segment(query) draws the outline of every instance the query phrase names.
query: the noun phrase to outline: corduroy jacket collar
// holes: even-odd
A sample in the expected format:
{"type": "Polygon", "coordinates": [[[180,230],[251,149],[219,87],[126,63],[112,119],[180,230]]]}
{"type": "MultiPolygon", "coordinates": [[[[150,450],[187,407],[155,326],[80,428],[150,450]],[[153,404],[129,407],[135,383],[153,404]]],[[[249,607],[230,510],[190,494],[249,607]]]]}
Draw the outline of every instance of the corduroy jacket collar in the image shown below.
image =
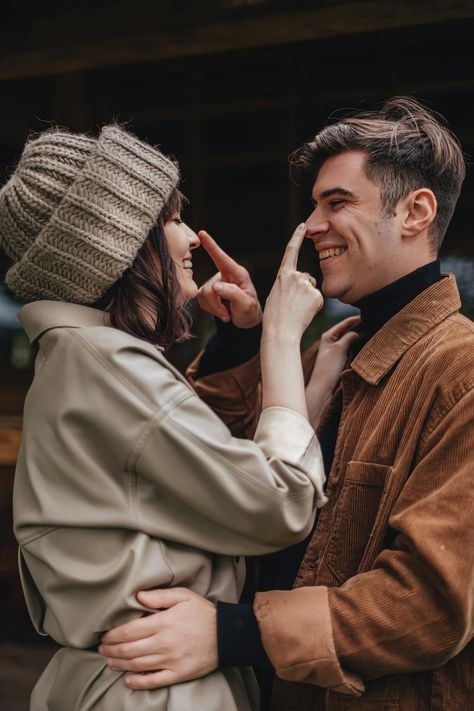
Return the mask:
{"type": "Polygon", "coordinates": [[[460,309],[461,305],[459,293],[454,274],[448,274],[420,294],[390,319],[368,342],[357,355],[351,363],[351,368],[370,384],[377,385],[409,348],[417,341],[437,325],[460,309]]]}
{"type": "Polygon", "coordinates": [[[66,302],[44,300],[40,300],[25,305],[20,310],[18,316],[31,344],[46,331],[52,328],[62,327],[79,328],[83,327],[106,326],[110,325],[108,316],[106,312],[83,305],[66,302]]]}

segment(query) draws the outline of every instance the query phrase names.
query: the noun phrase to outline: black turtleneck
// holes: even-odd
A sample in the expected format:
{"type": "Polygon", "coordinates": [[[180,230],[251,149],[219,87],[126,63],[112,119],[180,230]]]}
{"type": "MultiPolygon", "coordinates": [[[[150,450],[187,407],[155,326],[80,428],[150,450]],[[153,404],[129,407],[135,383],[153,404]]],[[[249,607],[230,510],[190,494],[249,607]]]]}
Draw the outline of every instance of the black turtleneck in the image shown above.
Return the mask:
{"type": "MultiPolygon", "coordinates": [[[[357,345],[358,352],[386,322],[423,291],[441,278],[439,261],[437,260],[419,268],[377,291],[365,297],[353,305],[360,309],[362,320],[358,329],[362,336],[357,345]]],[[[217,626],[219,666],[245,666],[250,664],[267,670],[272,668],[261,643],[251,603],[232,604],[219,602],[217,610],[217,626]]],[[[312,534],[306,540],[299,544],[260,559],[259,582],[259,589],[263,590],[291,588],[312,534]]],[[[331,467],[342,408],[342,397],[325,430],[321,445],[326,473],[328,474],[331,467]]],[[[218,336],[221,339],[217,351],[221,353],[226,351],[225,331],[220,328],[218,336]]],[[[264,682],[263,697],[269,694],[269,679],[267,674],[264,682]]],[[[218,363],[213,362],[212,372],[223,369],[218,363]]],[[[232,338],[232,354],[235,365],[235,338],[232,338]]],[[[206,374],[210,373],[209,358],[206,362],[206,374]]],[[[244,347],[245,354],[249,357],[249,350],[244,347]]]]}
{"type": "Polygon", "coordinates": [[[358,330],[364,336],[358,346],[358,350],[387,322],[397,313],[423,291],[441,278],[440,267],[440,261],[436,260],[419,268],[356,302],[352,305],[360,310],[362,320],[358,330]]]}

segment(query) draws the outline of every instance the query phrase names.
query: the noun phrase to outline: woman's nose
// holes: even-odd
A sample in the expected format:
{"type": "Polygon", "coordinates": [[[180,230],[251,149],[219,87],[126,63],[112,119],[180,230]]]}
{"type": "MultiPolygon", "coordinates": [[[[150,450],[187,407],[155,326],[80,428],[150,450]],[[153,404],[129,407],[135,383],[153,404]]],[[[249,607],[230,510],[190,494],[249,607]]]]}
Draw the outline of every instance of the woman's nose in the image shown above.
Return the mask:
{"type": "Polygon", "coordinates": [[[186,225],[188,233],[189,245],[191,250],[195,249],[201,245],[201,242],[198,236],[190,227],[186,225]]]}

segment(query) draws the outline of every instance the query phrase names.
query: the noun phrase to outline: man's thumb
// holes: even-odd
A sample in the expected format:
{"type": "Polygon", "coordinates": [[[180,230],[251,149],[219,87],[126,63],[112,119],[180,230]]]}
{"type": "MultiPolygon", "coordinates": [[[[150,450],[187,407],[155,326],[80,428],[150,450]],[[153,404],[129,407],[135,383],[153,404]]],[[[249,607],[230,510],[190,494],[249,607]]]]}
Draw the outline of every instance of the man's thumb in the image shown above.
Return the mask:
{"type": "Polygon", "coordinates": [[[353,331],[349,331],[340,338],[338,344],[347,351],[350,347],[361,339],[361,335],[353,331]]]}
{"type": "Polygon", "coordinates": [[[219,297],[228,301],[232,303],[241,301],[245,301],[248,297],[237,285],[232,283],[220,281],[217,281],[212,284],[212,288],[215,293],[219,295],[219,297]]]}

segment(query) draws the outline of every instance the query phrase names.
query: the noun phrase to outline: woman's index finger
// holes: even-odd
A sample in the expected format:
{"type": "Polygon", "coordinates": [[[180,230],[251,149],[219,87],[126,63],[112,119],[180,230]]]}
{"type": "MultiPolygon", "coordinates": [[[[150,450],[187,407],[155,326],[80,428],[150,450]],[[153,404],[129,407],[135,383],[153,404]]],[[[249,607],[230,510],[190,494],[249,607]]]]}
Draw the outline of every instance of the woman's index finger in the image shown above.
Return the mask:
{"type": "Polygon", "coordinates": [[[300,250],[304,237],[305,237],[306,227],[305,223],[301,223],[295,230],[286,247],[281,264],[281,267],[285,267],[296,270],[300,250]]]}

